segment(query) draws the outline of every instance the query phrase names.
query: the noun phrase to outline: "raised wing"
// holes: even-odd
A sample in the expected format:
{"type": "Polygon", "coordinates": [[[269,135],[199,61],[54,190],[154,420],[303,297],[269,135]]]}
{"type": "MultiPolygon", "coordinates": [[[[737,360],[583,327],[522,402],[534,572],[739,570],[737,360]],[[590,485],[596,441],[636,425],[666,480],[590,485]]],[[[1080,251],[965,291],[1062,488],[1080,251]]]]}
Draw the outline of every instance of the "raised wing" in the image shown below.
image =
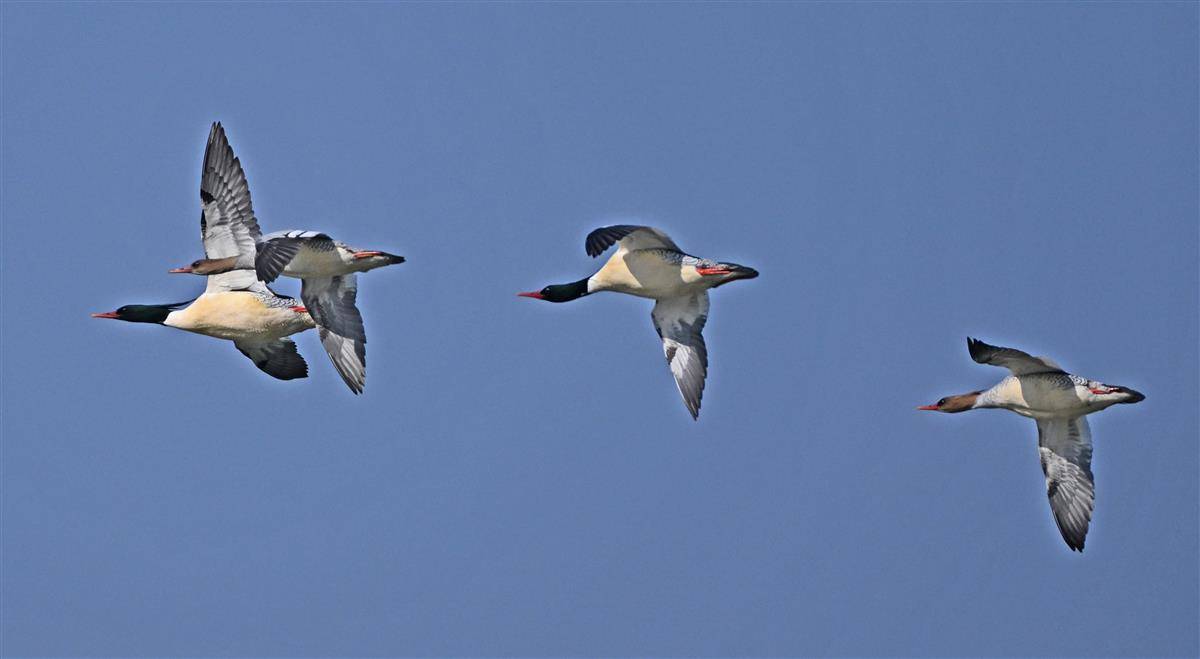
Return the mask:
{"type": "Polygon", "coordinates": [[[585,248],[588,255],[594,257],[598,256],[615,243],[620,242],[623,249],[630,250],[660,248],[681,251],[679,247],[661,230],[650,227],[634,225],[614,225],[593,230],[587,237],[585,241],[585,248]]]}
{"type": "Polygon", "coordinates": [[[1040,460],[1046,480],[1048,498],[1057,525],[1068,546],[1073,550],[1082,552],[1094,505],[1094,482],[1090,464],[1093,450],[1090,429],[1085,417],[1081,416],[1070,419],[1037,420],[1040,460]]]}
{"type": "Polygon", "coordinates": [[[658,300],[652,312],[652,320],[662,341],[665,356],[684,402],[694,419],[698,418],[707,372],[708,359],[706,345],[701,333],[706,323],[709,307],[708,292],[702,291],[692,295],[658,300]]]}
{"type": "Polygon", "coordinates": [[[258,243],[256,256],[254,265],[258,278],[267,283],[272,282],[281,275],[303,246],[316,251],[329,251],[337,248],[331,237],[323,233],[311,231],[291,230],[281,232],[274,232],[266,236],[258,243]]]}
{"type": "Polygon", "coordinates": [[[357,283],[355,273],[327,278],[303,278],[301,297],[306,308],[318,326],[321,340],[335,367],[353,392],[361,393],[365,383],[365,330],[361,314],[356,306],[357,283]]]}
{"type": "Polygon", "coordinates": [[[229,144],[220,122],[212,124],[203,162],[200,194],[202,203],[201,235],[206,257],[212,259],[236,257],[238,268],[253,268],[256,245],[261,233],[253,212],[248,184],[240,163],[229,144]]]}
{"type": "Polygon", "coordinates": [[[985,364],[1007,368],[1016,376],[1038,373],[1064,373],[1063,369],[1047,357],[1035,357],[1017,349],[993,346],[976,339],[968,337],[968,346],[969,352],[974,361],[981,364],[985,364]]]}
{"type": "Polygon", "coordinates": [[[257,367],[273,377],[283,380],[288,380],[307,377],[307,364],[297,350],[295,343],[290,338],[283,338],[268,342],[235,341],[235,345],[241,353],[250,358],[257,367]]]}

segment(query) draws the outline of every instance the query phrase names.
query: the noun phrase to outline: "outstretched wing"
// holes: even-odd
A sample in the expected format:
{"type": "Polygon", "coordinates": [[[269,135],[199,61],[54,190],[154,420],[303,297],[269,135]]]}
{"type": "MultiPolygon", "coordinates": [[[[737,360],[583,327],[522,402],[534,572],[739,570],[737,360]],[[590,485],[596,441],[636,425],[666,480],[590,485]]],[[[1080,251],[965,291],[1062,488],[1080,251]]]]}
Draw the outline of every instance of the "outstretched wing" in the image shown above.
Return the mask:
{"type": "Polygon", "coordinates": [[[1014,375],[1026,375],[1036,373],[1063,373],[1063,369],[1047,357],[1035,357],[1017,349],[993,346],[976,339],[968,337],[968,346],[969,352],[974,361],[981,364],[985,364],[1007,368],[1014,375]]]}
{"type": "Polygon", "coordinates": [[[707,372],[708,359],[706,345],[701,333],[706,323],[709,307],[708,292],[702,291],[691,295],[658,300],[652,312],[652,319],[663,344],[664,353],[683,400],[694,419],[698,418],[707,372]]]}
{"type": "Polygon", "coordinates": [[[365,386],[365,340],[356,340],[338,335],[323,327],[318,327],[320,339],[336,370],[353,393],[361,395],[365,386]]]}
{"type": "Polygon", "coordinates": [[[614,225],[593,230],[587,237],[585,241],[585,248],[588,255],[594,257],[598,256],[615,243],[620,242],[623,249],[630,250],[660,248],[681,251],[679,247],[665,233],[658,229],[650,227],[634,225],[614,225]]]}
{"type": "Polygon", "coordinates": [[[229,144],[220,122],[212,124],[203,162],[200,194],[202,202],[201,235],[206,257],[212,259],[237,257],[237,267],[248,268],[253,266],[256,243],[261,233],[253,212],[248,184],[240,163],[229,144]]]}
{"type": "Polygon", "coordinates": [[[250,358],[257,367],[273,377],[283,380],[288,380],[307,377],[307,364],[298,351],[294,342],[288,338],[283,338],[268,342],[235,341],[235,345],[241,353],[250,358]]]}
{"type": "Polygon", "coordinates": [[[365,384],[365,330],[361,314],[356,306],[357,283],[355,273],[327,278],[306,278],[302,280],[302,299],[306,308],[318,326],[322,343],[339,373],[350,389],[356,393],[361,393],[365,384]]]}
{"type": "Polygon", "coordinates": [[[1081,416],[1070,419],[1037,420],[1040,460],[1046,480],[1048,498],[1057,525],[1068,546],[1073,550],[1082,552],[1094,505],[1094,482],[1090,464],[1093,450],[1090,429],[1085,417],[1081,416]]]}
{"type": "Polygon", "coordinates": [[[302,247],[306,247],[315,251],[329,251],[336,248],[335,244],[329,236],[323,233],[311,231],[290,230],[268,234],[258,244],[254,267],[259,279],[269,284],[280,276],[302,247]]]}

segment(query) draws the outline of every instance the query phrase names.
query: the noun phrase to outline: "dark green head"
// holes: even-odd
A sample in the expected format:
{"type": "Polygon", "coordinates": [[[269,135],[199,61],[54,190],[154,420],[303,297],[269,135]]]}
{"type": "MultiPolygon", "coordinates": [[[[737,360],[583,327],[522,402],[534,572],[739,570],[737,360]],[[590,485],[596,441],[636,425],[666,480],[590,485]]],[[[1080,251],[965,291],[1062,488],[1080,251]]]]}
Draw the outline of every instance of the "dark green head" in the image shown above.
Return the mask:
{"type": "Polygon", "coordinates": [[[554,302],[565,302],[577,299],[588,294],[588,279],[585,278],[576,282],[565,284],[547,286],[536,292],[526,292],[518,293],[519,296],[529,297],[554,302]]]}
{"type": "Polygon", "coordinates": [[[112,312],[98,313],[91,314],[93,318],[101,318],[116,319],[131,322],[162,324],[171,312],[189,303],[189,302],[152,305],[125,305],[112,312]]]}

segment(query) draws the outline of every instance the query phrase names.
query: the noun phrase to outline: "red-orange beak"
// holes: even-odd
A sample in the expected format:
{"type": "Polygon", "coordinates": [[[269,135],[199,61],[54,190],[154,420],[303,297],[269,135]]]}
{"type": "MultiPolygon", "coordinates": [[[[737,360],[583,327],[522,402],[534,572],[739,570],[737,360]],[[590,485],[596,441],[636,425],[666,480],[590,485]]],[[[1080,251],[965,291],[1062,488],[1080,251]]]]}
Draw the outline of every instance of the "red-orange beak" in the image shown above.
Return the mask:
{"type": "Polygon", "coordinates": [[[294,306],[288,307],[293,311],[297,313],[306,313],[307,311],[306,306],[294,306]]]}
{"type": "Polygon", "coordinates": [[[917,410],[934,411],[938,411],[939,407],[936,405],[927,405],[916,408],[917,410]]]}
{"type": "Polygon", "coordinates": [[[369,257],[380,256],[384,255],[384,253],[380,251],[360,251],[354,253],[353,257],[356,259],[369,258],[369,257]]]}
{"type": "Polygon", "coordinates": [[[718,267],[713,267],[711,268],[696,268],[696,272],[702,275],[713,275],[730,274],[732,271],[726,268],[718,267]]]}
{"type": "Polygon", "coordinates": [[[524,297],[528,297],[536,299],[544,299],[543,295],[539,292],[520,292],[516,295],[524,297]]]}
{"type": "Polygon", "coordinates": [[[117,319],[118,315],[116,311],[111,312],[95,313],[90,314],[92,318],[98,318],[117,319]]]}
{"type": "Polygon", "coordinates": [[[167,271],[172,274],[189,273],[193,273],[193,268],[190,266],[185,266],[183,267],[171,269],[167,271]]]}

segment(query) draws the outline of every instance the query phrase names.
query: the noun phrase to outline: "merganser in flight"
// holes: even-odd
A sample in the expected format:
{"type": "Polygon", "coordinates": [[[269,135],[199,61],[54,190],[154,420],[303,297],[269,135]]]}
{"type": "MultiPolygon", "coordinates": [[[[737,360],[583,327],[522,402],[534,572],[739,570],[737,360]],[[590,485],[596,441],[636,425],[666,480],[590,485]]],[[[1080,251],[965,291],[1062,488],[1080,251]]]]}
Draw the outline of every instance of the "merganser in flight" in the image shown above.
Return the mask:
{"type": "MultiPolygon", "coordinates": [[[[316,323],[321,340],[343,380],[354,393],[361,393],[365,385],[365,331],[361,315],[356,306],[357,284],[355,273],[404,262],[405,258],[380,251],[361,250],[333,240],[326,234],[309,231],[284,231],[263,236],[251,210],[232,219],[239,235],[249,236],[253,241],[249,248],[230,255],[218,256],[211,254],[184,267],[172,269],[170,273],[187,273],[208,276],[240,271],[266,284],[271,283],[281,275],[302,279],[301,299],[316,323]]],[[[218,121],[210,134],[208,151],[219,150],[224,159],[238,163],[218,121]]],[[[249,192],[242,174],[246,208],[250,208],[249,192]]]]}
{"type": "Polygon", "coordinates": [[[708,290],[736,280],[756,278],[759,273],[750,267],[714,261],[685,254],[663,231],[651,227],[630,225],[616,225],[597,229],[587,236],[585,246],[588,256],[597,257],[616,242],[618,248],[600,270],[588,277],[572,283],[548,286],[536,292],[523,292],[518,295],[555,302],[567,302],[596,292],[613,291],[656,300],[651,318],[663,344],[664,353],[686,407],[694,419],[698,418],[707,371],[707,350],[702,334],[709,311],[708,290]]]}
{"type": "MultiPolygon", "coordinates": [[[[231,341],[259,368],[276,378],[288,380],[307,376],[307,365],[288,336],[315,327],[314,320],[303,305],[295,299],[277,294],[257,278],[252,270],[234,269],[208,277],[205,292],[189,304],[127,305],[111,312],[93,314],[93,317],[160,324],[231,341]]],[[[202,200],[201,235],[205,253],[211,259],[237,259],[255,255],[255,242],[259,234],[244,173],[226,139],[222,126],[213,124],[204,158],[200,195],[202,200]]],[[[362,365],[340,337],[327,338],[321,338],[340,373],[362,373],[362,365]]]]}
{"type": "Polygon", "coordinates": [[[1067,545],[1073,550],[1082,552],[1094,504],[1094,483],[1091,469],[1092,439],[1086,416],[1116,404],[1132,404],[1145,400],[1142,394],[1126,387],[1109,385],[1065,372],[1059,365],[1045,357],[1034,357],[1020,350],[990,345],[968,337],[969,353],[975,362],[1007,368],[1013,374],[989,389],[943,398],[933,405],[922,406],[916,409],[953,413],[985,408],[1006,409],[1035,420],[1038,428],[1040,461],[1046,479],[1048,498],[1057,525],[1067,545]]]}

